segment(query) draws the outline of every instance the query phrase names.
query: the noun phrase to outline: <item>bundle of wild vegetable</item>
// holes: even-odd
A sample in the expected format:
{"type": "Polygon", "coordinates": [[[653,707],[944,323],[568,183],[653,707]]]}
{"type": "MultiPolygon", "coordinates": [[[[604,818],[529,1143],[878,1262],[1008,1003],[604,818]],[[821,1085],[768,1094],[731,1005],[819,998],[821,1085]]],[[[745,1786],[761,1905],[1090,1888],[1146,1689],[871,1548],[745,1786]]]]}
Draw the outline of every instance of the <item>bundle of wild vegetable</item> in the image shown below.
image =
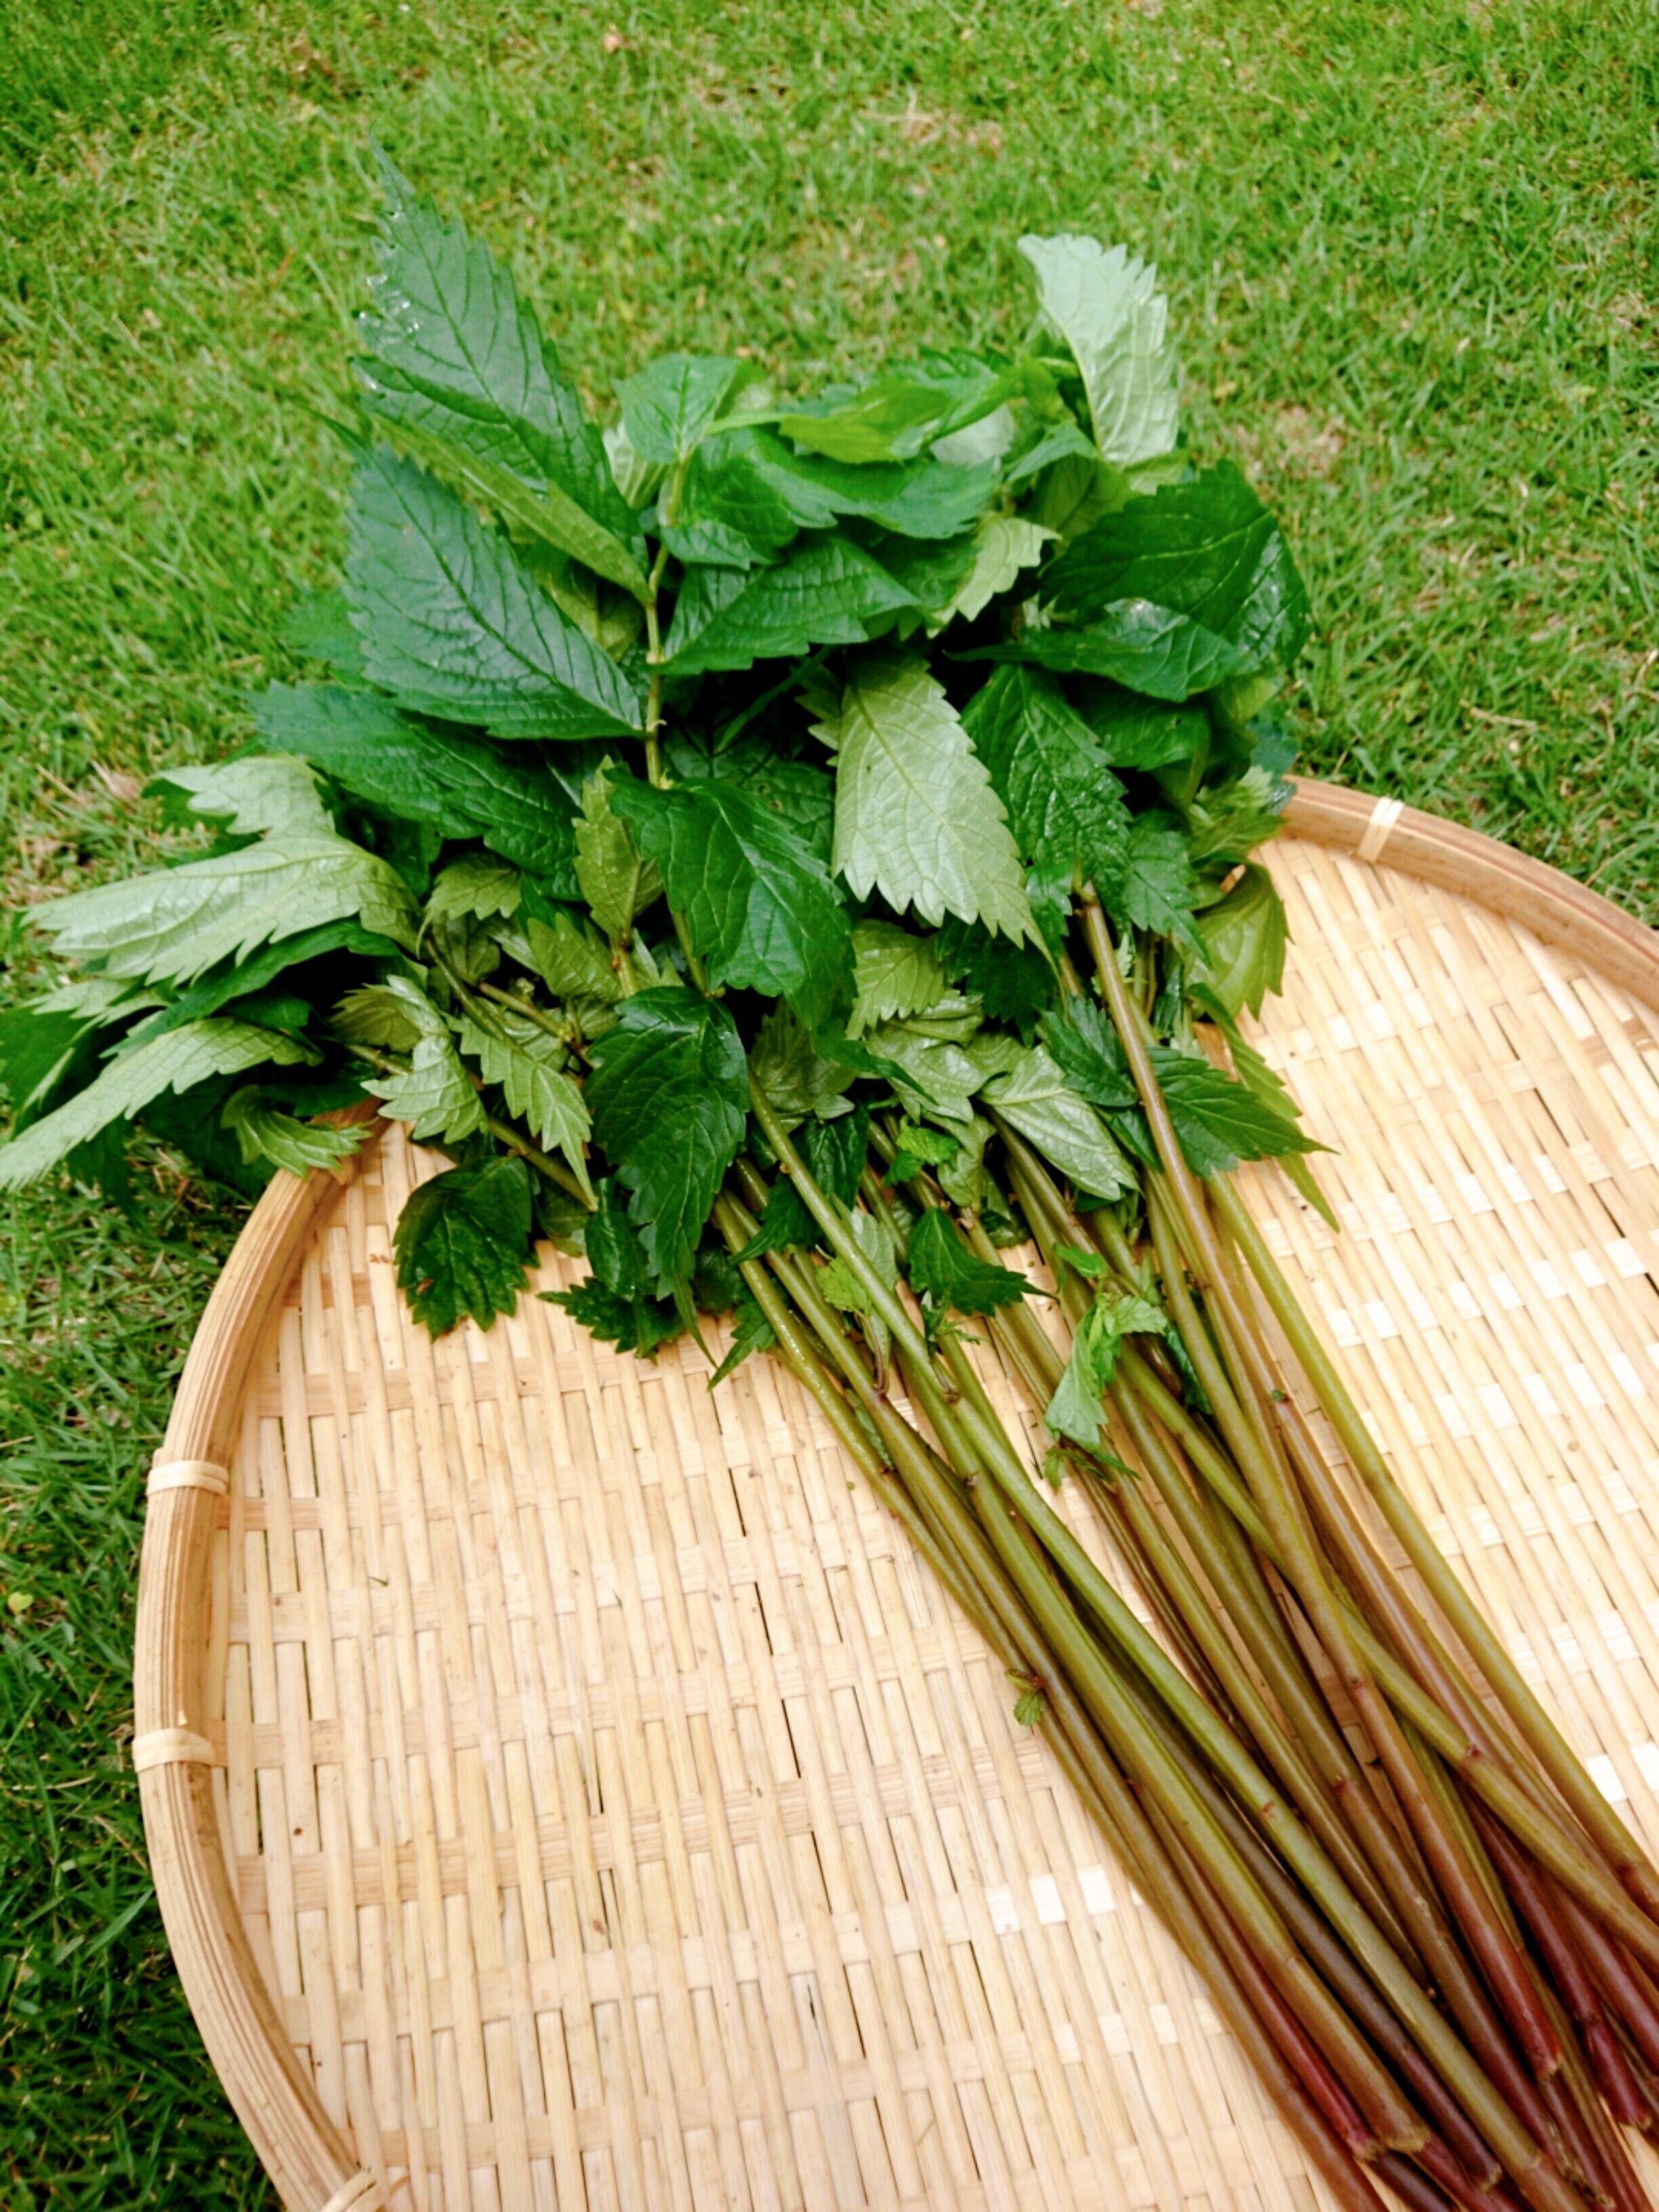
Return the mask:
{"type": "Polygon", "coordinates": [[[1427,1539],[1231,1186],[1237,1162],[1274,1157],[1318,1204],[1294,1105],[1236,1025],[1279,981],[1285,930],[1270,878],[1248,856],[1273,829],[1289,755],[1268,708],[1306,629],[1304,592],[1278,527],[1232,466],[1194,467],[1177,442],[1175,369],[1152,271],[1082,237],[1026,238],[1041,315],[1019,353],[939,352],[789,405],[731,358],[660,359],[620,387],[620,420],[595,428],[504,270],[390,174],[342,593],[307,611],[295,641],[330,678],[272,689],[255,703],[258,750],[163,779],[179,819],[212,825],[211,850],[45,908],[38,921],[81,971],[0,1029],[15,1124],[0,1184],[61,1164],[112,1182],[135,1118],[234,1179],[334,1163],[363,1129],[315,1117],[370,1097],[454,1163],[412,1198],[395,1232],[401,1284],[431,1329],[511,1307],[538,1232],[586,1252],[592,1276],[562,1301],[595,1334],[647,1357],[708,1311],[736,1315],[720,1375],[758,1349],[783,1360],[995,1651],[1093,1815],[1186,1948],[1334,2191],[1357,2206],[1381,2179],[1413,2206],[1643,2203],[1620,2132],[1659,2112],[1659,1881],[1427,1539]],[[1285,1380],[1311,1394],[1421,1580],[1424,1607],[1391,1576],[1285,1380]],[[1038,1469],[1000,1425],[968,1355],[971,1326],[1026,1380],[1054,1442],[1038,1469]],[[1152,1637],[1054,1510],[1058,1483],[1084,1486],[1161,1625],[1152,1637]],[[1030,1238],[1048,1270],[1048,1297],[999,1253],[1030,1238]]]}

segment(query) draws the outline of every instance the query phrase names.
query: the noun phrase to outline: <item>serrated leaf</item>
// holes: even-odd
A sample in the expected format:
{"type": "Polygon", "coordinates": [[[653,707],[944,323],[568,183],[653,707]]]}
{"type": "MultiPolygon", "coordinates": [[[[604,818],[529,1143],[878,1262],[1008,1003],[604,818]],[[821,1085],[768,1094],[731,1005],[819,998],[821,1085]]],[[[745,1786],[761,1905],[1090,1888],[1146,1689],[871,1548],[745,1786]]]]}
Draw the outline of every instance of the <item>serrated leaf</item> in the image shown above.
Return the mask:
{"type": "MultiPolygon", "coordinates": [[[[1133,634],[1147,653],[1146,619],[1132,611],[1157,609],[1186,625],[1169,628],[1157,650],[1169,666],[1206,672],[1203,682],[1183,677],[1189,693],[1220,678],[1291,665],[1305,638],[1309,623],[1307,597],[1281,528],[1232,462],[1224,460],[1190,480],[1164,486],[1150,497],[1133,498],[1078,537],[1042,574],[1042,599],[1057,614],[1117,632],[1124,641],[1133,634]]],[[[1176,697],[1176,692],[1097,668],[1156,696],[1176,697]]]]}
{"type": "Polygon", "coordinates": [[[364,1088],[381,1100],[386,1116],[410,1124],[410,1134],[416,1142],[432,1139],[453,1146],[483,1127],[486,1116],[481,1099],[448,1035],[433,1034],[421,1036],[414,1044],[408,1068],[365,1083],[364,1088]]]}
{"type": "Polygon", "coordinates": [[[1210,985],[1229,1013],[1236,1016],[1243,1006],[1259,1017],[1265,997],[1281,989],[1289,933],[1283,902],[1267,869],[1250,863],[1229,896],[1199,916],[1197,927],[1207,952],[1210,985]]]}
{"type": "Polygon", "coordinates": [[[446,839],[478,839],[506,860],[537,878],[554,898],[575,896],[571,807],[556,781],[539,767],[503,753],[488,743],[414,721],[376,695],[331,686],[277,685],[253,702],[254,717],[264,741],[275,749],[304,755],[353,796],[382,811],[432,828],[446,839]]]}
{"type": "Polygon", "coordinates": [[[158,1009],[129,1035],[128,1043],[224,1010],[258,1022],[265,1018],[252,1008],[266,1003],[269,987],[291,969],[335,953],[349,953],[378,962],[396,959],[399,949],[388,939],[367,930],[351,918],[305,931],[253,954],[250,958],[220,964],[163,1005],[149,994],[136,1001],[137,1007],[155,1004],[158,1009]]]}
{"type": "Polygon", "coordinates": [[[529,1018],[497,1006],[491,1010],[492,1029],[470,1017],[463,1021],[459,1039],[460,1053],[476,1060],[486,1081],[501,1085],[510,1115],[528,1129],[542,1151],[561,1152],[586,1193],[590,1191],[585,1148],[591,1124],[581,1091],[564,1069],[567,1053],[562,1042],[529,1018]]]}
{"type": "Polygon", "coordinates": [[[331,1026],[346,1042],[382,1046],[396,1051],[410,1051],[422,1036],[448,1036],[449,1023],[414,981],[404,975],[392,975],[380,982],[361,987],[344,995],[335,1011],[331,1026]]]}
{"type": "Polygon", "coordinates": [[[744,365],[732,358],[675,354],[653,359],[641,372],[617,386],[623,426],[634,451],[647,461],[669,466],[688,459],[717,413],[744,365]]]}
{"type": "Polygon", "coordinates": [[[849,539],[832,537],[805,539],[781,565],[747,572],[730,568],[695,568],[685,572],[665,645],[666,661],[676,675],[749,668],[757,659],[783,659],[805,653],[817,646],[864,643],[888,617],[913,605],[910,596],[874,558],[849,539]]]}
{"type": "Polygon", "coordinates": [[[484,854],[466,854],[447,865],[434,879],[426,908],[428,922],[510,916],[518,911],[524,893],[520,872],[504,860],[484,854]]]}
{"type": "Polygon", "coordinates": [[[893,924],[867,920],[854,927],[854,1001],[846,1033],[856,1039],[876,1024],[921,1012],[945,994],[949,983],[933,939],[917,936],[893,924]]]}
{"type": "Polygon", "coordinates": [[[1172,1334],[1168,1318],[1158,1306],[1136,1295],[1097,1295],[1074,1335],[1072,1352],[1061,1380],[1045,1413],[1044,1422],[1052,1435],[1066,1437],[1092,1450],[1099,1449],[1103,1395],[1114,1377],[1123,1342],[1131,1335],[1151,1334],[1169,1340],[1172,1334]]]}
{"type": "Polygon", "coordinates": [[[301,1177],[317,1169],[331,1170],[357,1150],[368,1133],[368,1124],[338,1126],[307,1121],[264,1101],[258,1085],[246,1085],[232,1093],[221,1109],[220,1122],[235,1136],[245,1166],[263,1161],[301,1177]]]}
{"type": "Polygon", "coordinates": [[[408,710],[482,726],[501,737],[568,740],[632,733],[643,726],[644,688],[561,610],[503,536],[486,526],[462,499],[412,464],[379,450],[364,459],[354,481],[349,518],[345,592],[370,678],[408,710]]]}
{"type": "Polygon", "coordinates": [[[813,1037],[787,1006],[773,1006],[761,1022],[749,1057],[752,1079],[787,1128],[793,1128],[808,1117],[831,1112],[855,1079],[855,1070],[821,1052],[813,1037]]]}
{"type": "Polygon", "coordinates": [[[910,1236],[905,1267],[913,1287],[940,1309],[951,1308],[965,1314],[988,1314],[1033,1293],[1035,1288],[1024,1275],[975,1255],[942,1208],[926,1209],[910,1236]]]}
{"type": "Polygon", "coordinates": [[[222,1017],[204,1019],[167,1032],[116,1056],[84,1089],[0,1146],[0,1190],[15,1189],[31,1182],[118,1122],[129,1120],[168,1092],[182,1092],[212,1077],[236,1074],[263,1065],[291,1065],[315,1061],[319,1055],[301,1038],[222,1017]]]}
{"type": "Polygon", "coordinates": [[[721,1181],[742,1140],[748,1108],[747,1063],[735,1025],[724,1006],[685,990],[669,988],[642,992],[623,1003],[617,1024],[593,1045],[586,1095],[596,1141],[632,1193],[630,1212],[660,1289],[685,1281],[721,1181]]]}
{"type": "Polygon", "coordinates": [[[537,973],[557,998],[573,1001],[592,1000],[602,1005],[612,1005],[623,996],[623,985],[609,947],[592,929],[576,922],[562,910],[555,910],[550,921],[532,914],[526,921],[527,946],[537,973]]]}
{"type": "Polygon", "coordinates": [[[1176,447],[1179,420],[1177,367],[1168,329],[1167,303],[1157,287],[1157,269],[1138,260],[1121,245],[1108,249],[1091,236],[1063,234],[1021,237],[1018,249],[1036,270],[1042,313],[1071,348],[1084,380],[1097,446],[1106,460],[1125,467],[1167,453],[1176,447]]]}
{"type": "Polygon", "coordinates": [[[366,407],[407,439],[444,441],[461,458],[478,465],[495,483],[517,484],[538,501],[540,520],[531,524],[565,551],[629,590],[643,590],[644,544],[635,517],[615,486],[599,432],[586,418],[579,395],[562,377],[557,359],[507,270],[457,222],[447,222],[390,165],[382,162],[386,201],[379,274],[373,283],[377,312],[360,319],[360,330],[372,356],[357,363],[366,407]]]}
{"type": "Polygon", "coordinates": [[[850,923],[826,868],[787,824],[733,783],[703,778],[665,791],[637,781],[611,784],[611,804],[629,826],[637,847],[659,865],[672,907],[683,917],[695,949],[707,962],[709,983],[753,988],[787,1000],[811,1030],[843,1012],[851,994],[853,956],[850,923]]]}
{"type": "Polygon", "coordinates": [[[835,796],[833,778],[817,765],[779,752],[772,743],[752,732],[741,730],[730,739],[715,732],[677,732],[664,748],[665,763],[677,782],[708,778],[740,786],[748,798],[784,823],[828,866],[831,846],[835,796]]]}
{"type": "Polygon", "coordinates": [[[586,779],[582,787],[580,813],[574,825],[575,872],[582,895],[600,927],[615,945],[626,940],[635,917],[660,895],[663,883],[656,863],[641,855],[626,821],[612,808],[612,792],[627,780],[621,771],[609,774],[603,769],[586,779]]]}
{"type": "Polygon", "coordinates": [[[935,440],[982,420],[1023,390],[1018,371],[963,351],[930,354],[884,369],[850,397],[827,405],[782,416],[777,426],[783,435],[810,452],[846,463],[863,465],[911,458],[935,440]]]}
{"type": "Polygon", "coordinates": [[[1109,905],[1124,873],[1128,854],[1130,817],[1121,786],[1107,765],[1091,730],[1069,706],[1058,684],[1041,671],[1012,665],[998,669],[969,703],[964,720],[976,752],[986,766],[1024,858],[1073,882],[1093,882],[1109,905]]]}
{"type": "Polygon", "coordinates": [[[1131,823],[1126,865],[1119,884],[1114,918],[1160,936],[1193,943],[1192,908],[1200,893],[1186,835],[1166,816],[1141,812],[1131,823]]]}
{"type": "Polygon", "coordinates": [[[974,525],[994,494],[997,471],[992,464],[952,467],[929,457],[884,464],[852,465],[814,454],[794,453],[769,428],[748,428],[734,434],[730,450],[788,510],[799,527],[812,530],[831,526],[842,518],[856,518],[899,536],[931,541],[954,538],[974,525]]]}
{"type": "Polygon", "coordinates": [[[417,1322],[434,1336],[444,1334],[465,1316],[488,1330],[499,1313],[511,1312],[526,1281],[532,1213],[529,1170],[517,1158],[495,1157],[477,1165],[454,1168],[418,1186],[405,1200],[392,1237],[398,1281],[417,1322]]]}
{"type": "Polygon", "coordinates": [[[684,562],[747,568],[771,561],[796,535],[800,526],[792,507],[754,466],[738,442],[721,435],[696,450],[687,466],[676,523],[660,525],[660,536],[673,555],[684,562]]]}
{"type": "Polygon", "coordinates": [[[148,793],[177,793],[190,814],[220,823],[232,836],[258,836],[269,833],[327,837],[334,834],[334,823],[323,803],[314,771],[301,758],[266,754],[198,767],[179,766],[161,772],[147,787],[148,793]]]}
{"type": "Polygon", "coordinates": [[[323,663],[344,683],[357,684],[366,681],[359,641],[350,623],[343,595],[337,587],[306,594],[293,605],[280,627],[282,639],[298,657],[323,663]]]}
{"type": "Polygon", "coordinates": [[[1097,741],[1102,756],[1109,766],[1150,771],[1206,753],[1211,743],[1211,724],[1204,707],[1152,702],[1114,684],[1086,681],[1074,687],[1074,704],[1097,741]]]}
{"type": "Polygon", "coordinates": [[[993,514],[982,518],[975,538],[973,566],[946,603],[927,618],[928,634],[936,635],[951,619],[975,620],[994,599],[1012,587],[1022,570],[1036,564],[1055,533],[1024,517],[993,514]]]}
{"type": "Polygon", "coordinates": [[[1188,809],[1188,836],[1194,860],[1218,872],[1244,860],[1255,848],[1276,835],[1282,825],[1282,815],[1291,796],[1291,787],[1254,764],[1223,784],[1207,786],[1188,809]]]}
{"type": "Polygon", "coordinates": [[[889,905],[937,925],[947,912],[1014,938],[1036,936],[1018,851],[986,767],[975,754],[967,730],[923,660],[872,660],[855,671],[846,685],[830,738],[838,754],[834,865],[860,898],[878,889],[889,905]]]}
{"type": "Polygon", "coordinates": [[[965,1124],[972,1121],[972,1100],[983,1084],[983,1074],[957,1038],[932,1036],[905,1023],[888,1022],[878,1024],[869,1032],[866,1043],[893,1068],[891,1079],[906,1113],[917,1119],[930,1117],[951,1124],[965,1124]]]}
{"type": "Polygon", "coordinates": [[[592,1278],[567,1291],[539,1293],[547,1303],[559,1306],[598,1340],[614,1344],[619,1350],[652,1359],[664,1345],[684,1333],[684,1323],[673,1303],[646,1297],[624,1297],[592,1278]]]}
{"type": "Polygon", "coordinates": [[[161,872],[70,895],[34,910],[35,924],[52,938],[61,956],[79,963],[99,962],[111,976],[187,983],[222,960],[242,960],[261,945],[349,915],[408,950],[414,945],[416,920],[406,889],[387,863],[342,838],[287,836],[161,872]]]}
{"type": "Polygon", "coordinates": [[[1025,660],[1059,672],[1102,676],[1153,698],[1178,702],[1249,670],[1249,657],[1239,648],[1183,614],[1139,599],[1126,599],[1105,609],[1097,620],[1079,628],[1026,627],[1013,643],[976,648],[962,657],[994,660],[1025,660]]]}
{"type": "Polygon", "coordinates": [[[1055,975],[1042,951],[1034,944],[992,937],[977,925],[961,923],[951,917],[941,927],[938,942],[940,957],[951,980],[980,1001],[988,1019],[1012,1024],[1024,1031],[1055,995],[1055,975]]]}
{"type": "Polygon", "coordinates": [[[1025,1050],[1012,1072],[988,1079],[984,1086],[985,1103],[1044,1156],[1067,1180],[1100,1198],[1109,1200],[1133,1188],[1133,1170],[1093,1107],[1068,1084],[1058,1066],[1042,1046],[1025,1050]]]}
{"type": "Polygon", "coordinates": [[[776,1340],[773,1328],[753,1294],[740,1284],[736,1297],[734,1327],[729,1348],[711,1376],[708,1387],[711,1390],[726,1379],[750,1356],[770,1349],[776,1340]]]}

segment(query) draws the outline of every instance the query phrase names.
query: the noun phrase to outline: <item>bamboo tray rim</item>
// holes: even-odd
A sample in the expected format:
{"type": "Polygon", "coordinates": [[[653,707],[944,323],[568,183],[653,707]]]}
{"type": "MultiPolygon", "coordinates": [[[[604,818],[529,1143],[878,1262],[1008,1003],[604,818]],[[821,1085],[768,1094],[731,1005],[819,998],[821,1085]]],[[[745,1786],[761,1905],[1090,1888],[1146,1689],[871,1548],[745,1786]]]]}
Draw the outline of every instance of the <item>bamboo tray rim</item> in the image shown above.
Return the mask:
{"type": "MultiPolygon", "coordinates": [[[[244,1930],[216,1808],[203,1671],[210,1552],[220,1500],[227,1487],[248,1355],[288,1283],[307,1231],[345,1179],[320,1170],[304,1180],[280,1173],[253,1209],[210,1297],[191,1344],[162,1443],[153,1463],[141,1555],[134,1664],[135,1759],[154,1881],[175,1965],[215,2069],[240,2120],[294,2212],[382,2212],[387,2199],[324,2109],[289,2041],[244,1930]]],[[[1297,781],[1284,823],[1285,836],[1340,851],[1475,900],[1578,957],[1646,1005],[1659,1009],[1659,935],[1600,894],[1484,834],[1395,800],[1313,781],[1297,781]]]]}

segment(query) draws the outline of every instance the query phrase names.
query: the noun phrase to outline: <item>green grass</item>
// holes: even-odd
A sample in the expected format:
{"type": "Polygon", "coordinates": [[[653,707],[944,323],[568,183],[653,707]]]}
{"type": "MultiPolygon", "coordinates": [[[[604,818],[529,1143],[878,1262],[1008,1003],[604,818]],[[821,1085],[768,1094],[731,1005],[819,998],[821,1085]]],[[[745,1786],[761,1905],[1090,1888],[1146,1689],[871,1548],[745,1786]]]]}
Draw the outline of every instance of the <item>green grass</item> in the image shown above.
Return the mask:
{"type": "MultiPolygon", "coordinates": [[[[0,0],[0,857],[14,906],[126,862],[150,823],[130,779],[234,744],[284,604],[336,558],[343,459],[312,410],[342,406],[349,315],[365,267],[369,133],[510,255],[592,392],[663,346],[750,346],[772,369],[812,380],[899,344],[1018,331],[1029,296],[1012,242],[1023,228],[1091,228],[1158,258],[1179,319],[1194,439],[1237,455],[1288,518],[1322,617],[1296,710],[1310,765],[1477,821],[1651,915],[1659,907],[1659,641],[1651,641],[1659,311],[1655,277],[1659,58],[1648,0],[1354,9],[1176,0],[1121,9],[1036,0],[938,5],[570,7],[87,0],[73,10],[0,0]]],[[[204,2067],[169,1973],[123,1754],[140,1468],[162,1426],[171,1376],[234,1224],[234,1209],[149,1154],[131,1224],[65,1192],[12,1204],[0,1264],[0,2207],[271,2205],[204,2067]]],[[[15,935],[13,982],[28,985],[33,960],[15,935]]]]}

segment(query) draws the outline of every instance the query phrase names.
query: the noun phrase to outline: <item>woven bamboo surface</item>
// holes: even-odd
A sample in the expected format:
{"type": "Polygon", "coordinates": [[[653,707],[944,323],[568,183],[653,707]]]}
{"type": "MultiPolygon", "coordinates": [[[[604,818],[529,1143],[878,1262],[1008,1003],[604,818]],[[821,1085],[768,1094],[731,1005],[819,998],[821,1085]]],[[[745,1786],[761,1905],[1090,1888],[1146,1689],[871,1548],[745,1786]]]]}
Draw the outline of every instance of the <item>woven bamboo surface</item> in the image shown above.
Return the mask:
{"type": "MultiPolygon", "coordinates": [[[[137,1723],[153,1863],[177,1959],[222,2080],[292,2212],[653,2212],[659,2207],[1310,2208],[1322,2197],[1178,1955],[1109,1861],[1000,1674],[865,1492],[787,1374],[757,1359],[713,1396],[698,1353],[616,1358],[533,1297],[492,1329],[428,1341],[403,1310],[389,1261],[390,1226],[410,1183],[441,1167],[389,1133],[365,1149],[347,1183],[285,1184],[262,1202],[198,1336],[150,1508],[141,1597],[137,1723]]],[[[1338,1239],[1276,1179],[1252,1177],[1249,1200],[1349,1371],[1400,1475],[1607,1790],[1659,1848],[1659,961],[1649,934],[1572,886],[1462,831],[1310,787],[1273,859],[1296,942],[1262,1043],[1339,1151],[1319,1165],[1344,1224],[1338,1239]]],[[[542,1287],[585,1272],[548,1255],[542,1287]]]]}

